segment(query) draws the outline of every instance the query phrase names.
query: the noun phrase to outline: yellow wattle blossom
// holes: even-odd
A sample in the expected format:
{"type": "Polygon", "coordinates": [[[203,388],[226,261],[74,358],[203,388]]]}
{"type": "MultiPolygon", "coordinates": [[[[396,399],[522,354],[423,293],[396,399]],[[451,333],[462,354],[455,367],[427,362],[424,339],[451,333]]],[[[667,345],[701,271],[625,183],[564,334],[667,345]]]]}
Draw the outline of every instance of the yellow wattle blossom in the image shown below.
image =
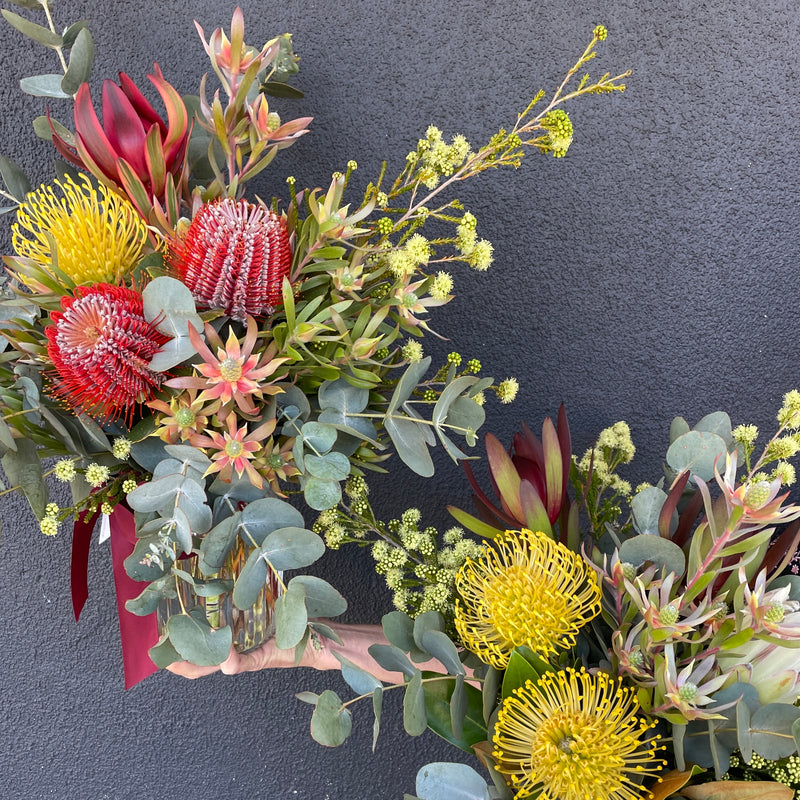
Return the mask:
{"type": "Polygon", "coordinates": [[[637,716],[638,705],[634,690],[623,687],[606,673],[593,674],[568,668],[564,671],[545,673],[536,684],[529,680],[505,700],[499,713],[494,735],[494,754],[498,771],[509,779],[519,798],[535,796],[542,800],[637,800],[649,795],[640,785],[641,779],[657,774],[666,762],[657,757],[659,737],[648,733],[656,723],[637,716]]]}
{"type": "Polygon", "coordinates": [[[525,644],[545,659],[559,650],[573,646],[579,629],[600,612],[600,591],[595,574],[581,556],[542,533],[524,529],[520,531],[507,531],[493,540],[479,560],[468,559],[456,575],[456,588],[461,599],[456,601],[455,625],[463,644],[487,663],[499,669],[506,668],[512,649],[525,644]]]}
{"type": "Polygon", "coordinates": [[[107,283],[119,284],[137,263],[147,236],[147,227],[133,206],[102,184],[96,190],[86,176],[82,176],[81,185],[68,178],[54,182],[64,197],[57,196],[52,186],[43,186],[38,190],[30,193],[17,211],[17,221],[12,227],[12,244],[17,255],[49,271],[53,262],[76,284],[107,283]],[[54,240],[56,247],[54,254],[52,245],[54,240]]]}

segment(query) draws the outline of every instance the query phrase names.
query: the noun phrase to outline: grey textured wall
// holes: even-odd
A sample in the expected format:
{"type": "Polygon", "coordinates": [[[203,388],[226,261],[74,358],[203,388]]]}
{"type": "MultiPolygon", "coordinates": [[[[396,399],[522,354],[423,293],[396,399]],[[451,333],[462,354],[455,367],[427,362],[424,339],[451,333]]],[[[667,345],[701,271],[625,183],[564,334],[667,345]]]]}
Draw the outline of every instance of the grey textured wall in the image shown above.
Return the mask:
{"type": "MultiPolygon", "coordinates": [[[[592,71],[634,69],[626,95],[586,100],[574,106],[575,144],[563,161],[532,154],[519,172],[484,175],[460,193],[497,252],[495,266],[487,275],[456,273],[456,298],[435,320],[465,357],[479,357],[494,376],[518,375],[523,391],[515,406],[491,408],[487,428],[506,440],[523,418],[536,428],[566,400],[577,449],[586,447],[602,426],[628,419],[641,455],[630,474],[635,481],[656,477],[671,417],[682,412],[692,422],[717,407],[769,431],[783,392],[798,384],[796,349],[798,137],[798,5],[787,0],[612,0],[604,2],[431,0],[242,0],[248,41],[257,44],[285,29],[294,32],[306,97],[295,113],[315,115],[314,131],[289,151],[259,186],[264,194],[284,191],[283,177],[293,172],[299,183],[322,184],[351,157],[359,161],[362,184],[375,174],[383,157],[397,168],[430,122],[477,141],[511,120],[538,87],[552,88],[600,21],[612,31],[592,71]]],[[[309,709],[292,698],[294,690],[344,686],[337,674],[279,672],[187,682],[165,673],[124,692],[108,548],[95,547],[90,561],[90,599],[79,626],[70,617],[68,537],[44,540],[22,503],[6,496],[1,499],[0,585],[4,593],[0,670],[0,797],[138,800],[192,796],[200,800],[396,798],[413,789],[416,770],[425,762],[457,755],[430,733],[412,741],[401,732],[398,697],[389,699],[377,755],[370,754],[370,710],[356,714],[357,735],[339,751],[314,745],[307,732],[309,709]]],[[[191,19],[210,29],[230,21],[232,2],[155,0],[61,0],[55,12],[59,20],[91,19],[98,53],[96,81],[122,68],[140,82],[154,59],[183,92],[194,91],[205,64],[191,19]]],[[[50,177],[51,149],[35,139],[28,123],[42,105],[21,96],[16,86],[19,76],[57,69],[6,27],[0,29],[0,148],[42,181],[50,177]]],[[[377,489],[376,506],[387,514],[417,502],[432,520],[445,523],[444,502],[468,503],[465,482],[439,453],[437,479],[415,481],[399,466],[377,489]]],[[[351,600],[350,621],[376,621],[389,602],[362,551],[327,555],[322,570],[351,600]]],[[[0,246],[7,253],[10,240],[3,222],[0,246]]]]}

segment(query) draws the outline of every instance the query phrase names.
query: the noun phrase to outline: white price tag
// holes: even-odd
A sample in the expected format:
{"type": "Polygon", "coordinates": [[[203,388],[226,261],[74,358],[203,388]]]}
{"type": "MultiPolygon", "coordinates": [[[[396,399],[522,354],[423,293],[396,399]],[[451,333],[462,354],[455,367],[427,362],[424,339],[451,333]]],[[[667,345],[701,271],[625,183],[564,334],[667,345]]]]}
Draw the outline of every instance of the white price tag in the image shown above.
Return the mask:
{"type": "Polygon", "coordinates": [[[99,538],[99,544],[109,539],[111,534],[110,528],[109,515],[105,514],[101,514],[101,522],[99,538]]]}

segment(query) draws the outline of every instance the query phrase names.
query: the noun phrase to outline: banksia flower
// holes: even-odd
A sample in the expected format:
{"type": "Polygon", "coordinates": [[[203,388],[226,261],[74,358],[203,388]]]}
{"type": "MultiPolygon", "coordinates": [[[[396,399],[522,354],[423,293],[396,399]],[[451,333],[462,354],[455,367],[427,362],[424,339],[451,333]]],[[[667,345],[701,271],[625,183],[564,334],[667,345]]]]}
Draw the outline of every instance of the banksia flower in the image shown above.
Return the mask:
{"type": "Polygon", "coordinates": [[[288,276],[291,264],[291,250],[285,225],[279,216],[264,206],[226,199],[204,205],[194,218],[185,235],[172,243],[170,263],[183,282],[188,286],[199,305],[223,310],[233,319],[245,321],[248,315],[262,317],[271,314],[281,301],[283,279],[288,276]]]}
{"type": "Polygon", "coordinates": [[[130,424],[135,405],[150,400],[165,376],[150,369],[149,361],[169,339],[144,318],[142,297],[132,289],[105,284],[98,284],[90,287],[78,287],[74,297],[62,297],[62,311],[50,314],[53,324],[47,327],[48,355],[55,369],[50,376],[53,394],[62,399],[78,413],[85,413],[104,421],[123,417],[130,424]]]}

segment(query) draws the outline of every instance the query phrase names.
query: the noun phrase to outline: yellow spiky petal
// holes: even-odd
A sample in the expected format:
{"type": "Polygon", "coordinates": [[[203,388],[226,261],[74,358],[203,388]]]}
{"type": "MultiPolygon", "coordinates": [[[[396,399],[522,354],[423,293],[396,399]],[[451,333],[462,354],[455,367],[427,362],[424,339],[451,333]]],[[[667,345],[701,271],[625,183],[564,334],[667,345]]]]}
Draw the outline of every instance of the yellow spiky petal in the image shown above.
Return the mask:
{"type": "Polygon", "coordinates": [[[666,763],[656,755],[661,748],[658,737],[649,733],[656,723],[635,715],[639,708],[632,689],[623,687],[607,673],[594,674],[569,668],[563,671],[546,673],[535,683],[529,680],[506,699],[500,709],[493,739],[497,770],[509,780],[518,798],[536,796],[541,800],[637,800],[650,794],[640,786],[642,779],[656,775],[666,763]]]}
{"type": "Polygon", "coordinates": [[[499,669],[504,669],[515,646],[526,645],[545,658],[561,649],[573,646],[578,629],[600,612],[600,592],[595,574],[582,557],[542,533],[525,530],[508,532],[496,537],[479,560],[467,560],[457,574],[456,585],[460,598],[456,604],[455,625],[464,645],[483,660],[499,669]]]}
{"type": "MultiPolygon", "coordinates": [[[[76,284],[108,283],[119,284],[137,263],[147,236],[147,227],[133,206],[102,184],[95,190],[87,176],[81,176],[79,184],[69,178],[53,182],[63,196],[58,196],[52,186],[42,186],[36,191],[30,193],[17,211],[17,222],[12,227],[12,244],[19,257],[29,260],[51,274],[53,263],[76,284]]],[[[25,282],[25,276],[20,274],[19,278],[25,282]]]]}

